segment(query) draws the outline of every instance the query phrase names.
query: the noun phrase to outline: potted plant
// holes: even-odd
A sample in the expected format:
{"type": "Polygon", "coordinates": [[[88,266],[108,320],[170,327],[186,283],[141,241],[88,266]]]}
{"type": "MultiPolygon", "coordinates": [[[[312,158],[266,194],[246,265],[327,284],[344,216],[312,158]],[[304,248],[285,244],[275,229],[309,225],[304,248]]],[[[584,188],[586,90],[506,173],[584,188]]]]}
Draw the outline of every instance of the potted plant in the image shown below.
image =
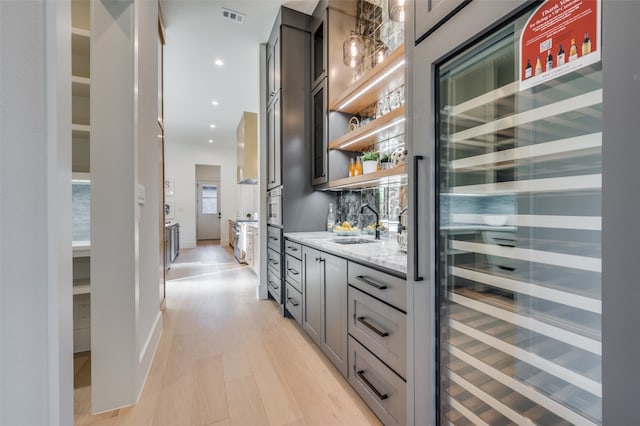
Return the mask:
{"type": "Polygon", "coordinates": [[[377,171],[378,153],[374,151],[363,152],[361,158],[363,170],[363,174],[371,173],[377,171]]]}
{"type": "Polygon", "coordinates": [[[383,170],[388,169],[392,167],[391,158],[391,154],[386,153],[388,154],[384,154],[380,157],[380,161],[381,169],[383,170]]]}

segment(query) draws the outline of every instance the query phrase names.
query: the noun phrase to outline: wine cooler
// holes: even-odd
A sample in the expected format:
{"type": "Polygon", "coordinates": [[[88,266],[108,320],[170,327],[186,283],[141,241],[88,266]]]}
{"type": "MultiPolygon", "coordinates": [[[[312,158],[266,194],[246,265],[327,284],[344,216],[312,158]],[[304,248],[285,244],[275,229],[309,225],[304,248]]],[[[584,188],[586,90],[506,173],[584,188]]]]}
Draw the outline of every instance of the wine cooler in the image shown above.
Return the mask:
{"type": "Polygon", "coordinates": [[[536,10],[529,10],[436,64],[434,96],[436,105],[435,192],[436,315],[438,420],[440,424],[479,425],[537,424],[542,425],[602,425],[601,252],[602,110],[602,63],[597,56],[587,57],[598,47],[596,34],[576,31],[563,42],[558,35],[542,47],[543,39],[535,40],[536,52],[531,58],[526,51],[526,31],[536,10]]]}

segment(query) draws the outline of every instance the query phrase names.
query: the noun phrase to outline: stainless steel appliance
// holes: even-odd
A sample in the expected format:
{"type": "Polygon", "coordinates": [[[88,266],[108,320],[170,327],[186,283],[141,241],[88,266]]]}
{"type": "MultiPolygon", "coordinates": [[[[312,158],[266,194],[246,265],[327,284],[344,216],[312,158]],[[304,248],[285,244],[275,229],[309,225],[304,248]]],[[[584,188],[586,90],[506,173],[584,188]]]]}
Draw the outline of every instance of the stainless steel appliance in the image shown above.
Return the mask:
{"type": "Polygon", "coordinates": [[[271,225],[282,226],[282,186],[277,188],[273,189],[268,192],[267,211],[267,223],[271,225]]]}
{"type": "Polygon", "coordinates": [[[605,201],[622,187],[631,187],[607,158],[623,161],[624,140],[637,125],[628,120],[606,121],[639,110],[620,95],[618,79],[638,64],[616,60],[617,42],[629,47],[623,34],[631,28],[617,29],[611,16],[623,17],[633,2],[580,1],[565,9],[566,1],[450,2],[463,6],[441,22],[435,13],[406,20],[423,27],[409,53],[412,63],[410,130],[413,159],[410,163],[411,209],[408,271],[413,371],[409,424],[629,424],[637,422],[633,416],[622,422],[620,412],[631,413],[633,404],[627,396],[638,367],[625,359],[628,352],[638,353],[638,343],[630,335],[619,306],[607,305],[609,299],[627,307],[626,322],[638,324],[624,299],[631,268],[617,272],[631,244],[617,245],[618,225],[629,205],[620,196],[618,205],[605,201]],[[608,18],[610,39],[604,41],[604,30],[608,18]],[[594,23],[576,26],[583,17],[594,23]]]}
{"type": "Polygon", "coordinates": [[[246,263],[245,256],[246,254],[244,249],[244,245],[246,242],[246,238],[242,238],[243,233],[242,230],[242,225],[239,221],[234,221],[233,224],[234,242],[235,240],[234,247],[234,256],[238,262],[242,263],[246,263]]]}

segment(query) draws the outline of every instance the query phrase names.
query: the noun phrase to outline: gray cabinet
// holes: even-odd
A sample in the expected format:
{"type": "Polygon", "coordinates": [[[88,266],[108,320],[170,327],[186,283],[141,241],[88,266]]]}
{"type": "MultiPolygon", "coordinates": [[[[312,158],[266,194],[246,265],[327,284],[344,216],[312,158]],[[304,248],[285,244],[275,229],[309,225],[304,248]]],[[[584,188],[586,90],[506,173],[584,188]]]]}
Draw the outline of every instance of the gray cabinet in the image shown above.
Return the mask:
{"type": "Polygon", "coordinates": [[[311,140],[312,144],[312,182],[314,186],[328,182],[328,128],[327,105],[327,96],[326,79],[322,79],[312,94],[312,114],[311,118],[312,136],[311,140]]]}
{"type": "Polygon", "coordinates": [[[346,377],[348,364],[347,359],[347,291],[346,260],[308,247],[303,247],[304,276],[303,295],[303,327],[341,374],[346,377]]]}
{"type": "Polygon", "coordinates": [[[275,26],[272,30],[267,46],[267,99],[269,104],[274,99],[280,89],[280,69],[281,65],[280,58],[280,26],[275,26]]]}
{"type": "Polygon", "coordinates": [[[303,255],[303,317],[303,328],[309,335],[316,344],[320,345],[321,339],[322,305],[321,301],[322,297],[322,266],[320,262],[321,252],[317,250],[307,247],[303,247],[302,251],[303,255]]]}
{"type": "Polygon", "coordinates": [[[272,102],[269,105],[267,112],[267,132],[268,137],[267,144],[267,188],[270,189],[280,186],[282,183],[282,174],[281,129],[280,93],[276,93],[272,102]]]}
{"type": "Polygon", "coordinates": [[[348,365],[347,360],[348,353],[347,344],[347,263],[345,259],[323,253],[321,259],[324,275],[322,282],[323,287],[322,302],[322,312],[323,318],[321,330],[321,349],[341,373],[346,378],[348,365]]]}

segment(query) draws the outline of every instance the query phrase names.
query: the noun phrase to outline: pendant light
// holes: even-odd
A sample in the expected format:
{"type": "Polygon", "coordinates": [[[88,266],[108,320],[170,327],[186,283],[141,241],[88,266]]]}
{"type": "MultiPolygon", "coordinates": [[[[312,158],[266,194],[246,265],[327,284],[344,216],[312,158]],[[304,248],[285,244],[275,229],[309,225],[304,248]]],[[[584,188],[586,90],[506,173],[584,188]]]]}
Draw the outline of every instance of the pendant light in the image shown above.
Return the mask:
{"type": "Polygon", "coordinates": [[[405,0],[388,0],[389,15],[390,19],[394,21],[401,22],[405,22],[405,0]]]}
{"type": "Polygon", "coordinates": [[[364,54],[364,41],[362,36],[356,31],[352,30],[347,38],[343,44],[343,60],[344,64],[352,68],[355,68],[363,62],[364,54]]]}
{"type": "Polygon", "coordinates": [[[373,53],[371,62],[371,66],[374,67],[384,61],[388,54],[388,49],[386,45],[380,41],[376,41],[375,48],[373,53]]]}

